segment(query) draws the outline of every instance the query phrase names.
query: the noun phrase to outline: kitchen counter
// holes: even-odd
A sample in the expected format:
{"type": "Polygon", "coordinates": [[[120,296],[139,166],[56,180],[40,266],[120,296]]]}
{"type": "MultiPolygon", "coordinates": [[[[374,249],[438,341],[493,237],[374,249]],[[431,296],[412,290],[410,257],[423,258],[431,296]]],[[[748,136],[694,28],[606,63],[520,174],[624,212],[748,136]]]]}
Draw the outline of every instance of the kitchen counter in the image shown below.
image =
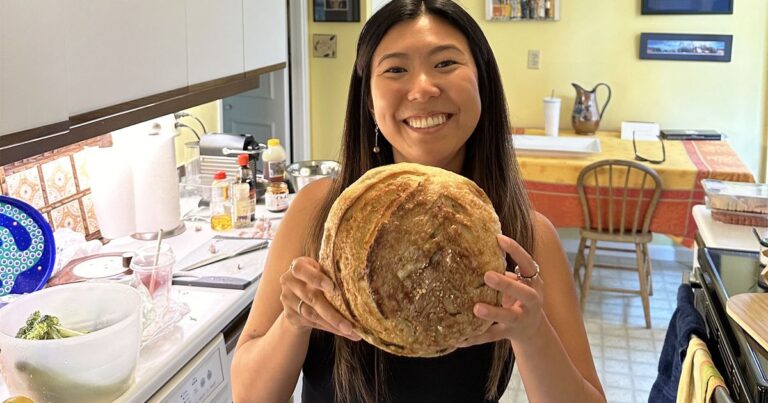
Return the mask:
{"type": "MultiPolygon", "coordinates": [[[[704,205],[695,205],[692,210],[694,219],[697,225],[699,234],[707,247],[711,248],[728,249],[759,252],[759,245],[750,226],[728,224],[719,222],[712,219],[710,210],[704,205]]],[[[763,233],[767,228],[758,228],[763,233]]],[[[694,252],[694,259],[697,257],[694,252]]]]}
{"type": "MultiPolygon", "coordinates": [[[[238,290],[172,285],[172,298],[176,301],[188,304],[191,311],[171,328],[142,347],[134,381],[129,390],[116,401],[121,402],[145,402],[167,382],[206,345],[212,340],[241,312],[251,304],[258,284],[258,279],[244,290],[238,290]]],[[[178,259],[203,244],[215,234],[206,223],[186,223],[186,231],[177,236],[162,241],[171,245],[178,259]]],[[[102,252],[131,251],[148,244],[153,244],[157,241],[141,241],[128,237],[112,240],[102,248],[102,252]]],[[[248,255],[250,260],[257,262],[262,270],[269,249],[264,249],[248,255]]],[[[0,378],[0,400],[10,396],[0,378]]],[[[271,218],[279,220],[282,214],[266,213],[271,218]]],[[[257,216],[261,216],[266,212],[257,212],[257,216]]]]}

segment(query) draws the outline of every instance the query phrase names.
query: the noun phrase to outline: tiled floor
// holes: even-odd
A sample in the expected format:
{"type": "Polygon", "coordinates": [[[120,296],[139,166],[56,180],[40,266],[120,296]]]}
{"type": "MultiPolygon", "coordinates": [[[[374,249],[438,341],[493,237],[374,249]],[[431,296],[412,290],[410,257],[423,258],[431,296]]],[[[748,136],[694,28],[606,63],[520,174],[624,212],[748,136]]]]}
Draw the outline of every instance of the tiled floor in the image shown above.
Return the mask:
{"type": "MultiPolygon", "coordinates": [[[[690,264],[664,261],[653,261],[653,287],[654,295],[650,297],[652,329],[646,329],[640,296],[592,291],[588,298],[584,319],[596,367],[607,397],[609,403],[635,402],[647,402],[650,389],[657,375],[657,364],[668,324],[676,305],[676,294],[684,271],[690,269],[690,264]]],[[[638,288],[637,272],[603,269],[596,269],[593,273],[593,284],[631,288],[638,288]]],[[[519,374],[515,371],[507,391],[501,399],[502,403],[528,402],[519,374]]],[[[604,258],[605,263],[619,263],[619,258],[604,258]]],[[[633,260],[621,260],[621,264],[631,264],[633,260]]],[[[568,257],[573,261],[573,255],[568,257]]]]}

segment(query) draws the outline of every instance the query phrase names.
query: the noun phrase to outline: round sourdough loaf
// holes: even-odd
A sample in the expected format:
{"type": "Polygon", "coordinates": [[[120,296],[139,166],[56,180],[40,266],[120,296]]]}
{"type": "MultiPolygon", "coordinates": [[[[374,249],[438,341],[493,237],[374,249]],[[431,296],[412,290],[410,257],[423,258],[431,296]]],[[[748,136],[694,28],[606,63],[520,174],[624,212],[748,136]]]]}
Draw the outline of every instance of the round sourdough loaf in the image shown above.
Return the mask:
{"type": "Polygon", "coordinates": [[[488,271],[505,272],[505,257],[496,240],[496,234],[501,233],[499,220],[490,201],[482,189],[469,179],[443,169],[408,163],[400,163],[372,169],[345,190],[333,204],[325,225],[319,260],[326,273],[337,285],[336,291],[327,295],[332,304],[354,325],[357,332],[369,343],[397,355],[427,357],[448,354],[464,338],[484,332],[492,323],[478,318],[473,313],[473,306],[477,301],[499,306],[500,294],[484,284],[484,273],[488,271]]]}

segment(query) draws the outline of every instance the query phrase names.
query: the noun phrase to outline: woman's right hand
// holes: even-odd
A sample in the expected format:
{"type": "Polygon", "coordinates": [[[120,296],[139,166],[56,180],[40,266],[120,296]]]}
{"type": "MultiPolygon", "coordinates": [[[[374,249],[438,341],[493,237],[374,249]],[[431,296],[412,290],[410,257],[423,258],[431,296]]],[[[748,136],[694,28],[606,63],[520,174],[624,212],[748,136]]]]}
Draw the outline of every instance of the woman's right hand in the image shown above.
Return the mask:
{"type": "Polygon", "coordinates": [[[360,336],[355,332],[351,323],[343,317],[327,299],[324,292],[332,293],[336,291],[334,284],[321,270],[319,262],[309,257],[299,257],[292,261],[289,269],[281,276],[280,281],[282,289],[280,298],[282,303],[285,317],[294,327],[307,329],[316,328],[356,341],[360,340],[360,336]]]}

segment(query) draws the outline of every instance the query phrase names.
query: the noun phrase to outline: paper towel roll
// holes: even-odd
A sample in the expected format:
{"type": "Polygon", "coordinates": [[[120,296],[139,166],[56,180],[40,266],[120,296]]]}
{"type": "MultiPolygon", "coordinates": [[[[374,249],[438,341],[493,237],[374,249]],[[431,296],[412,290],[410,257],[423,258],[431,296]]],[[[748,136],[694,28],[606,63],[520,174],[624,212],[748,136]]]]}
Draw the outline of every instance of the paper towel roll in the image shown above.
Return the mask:
{"type": "Polygon", "coordinates": [[[178,182],[176,167],[174,142],[173,117],[150,121],[113,132],[113,147],[95,150],[89,164],[89,173],[93,179],[91,185],[95,212],[102,232],[102,236],[111,239],[136,233],[155,233],[162,229],[167,232],[181,225],[178,182]]]}
{"type": "Polygon", "coordinates": [[[180,215],[178,179],[176,168],[174,141],[174,135],[164,131],[159,134],[141,136],[135,144],[138,148],[136,152],[137,157],[133,162],[133,180],[136,232],[140,233],[155,232],[162,228],[166,232],[176,228],[181,224],[180,215]]]}
{"type": "Polygon", "coordinates": [[[135,230],[135,217],[133,183],[130,157],[113,146],[112,148],[95,148],[87,152],[86,157],[88,170],[91,183],[91,195],[94,210],[99,226],[101,234],[104,238],[113,239],[132,234],[135,230]]]}

